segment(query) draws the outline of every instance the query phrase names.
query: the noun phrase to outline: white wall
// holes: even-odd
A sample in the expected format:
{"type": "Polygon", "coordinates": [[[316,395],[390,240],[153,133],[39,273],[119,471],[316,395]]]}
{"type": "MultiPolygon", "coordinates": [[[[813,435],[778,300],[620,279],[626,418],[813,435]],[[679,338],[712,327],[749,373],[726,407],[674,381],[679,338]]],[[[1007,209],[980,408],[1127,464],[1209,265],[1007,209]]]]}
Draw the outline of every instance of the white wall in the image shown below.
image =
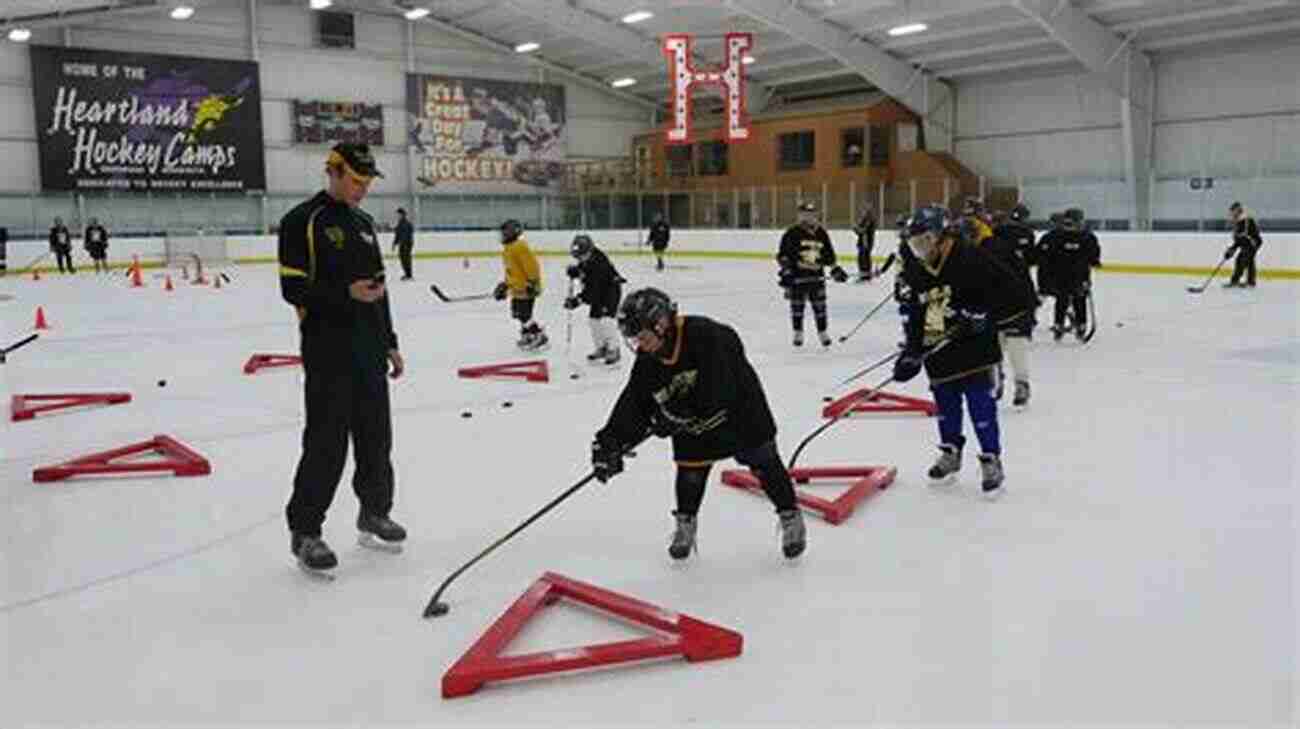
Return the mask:
{"type": "MultiPolygon", "coordinates": [[[[387,176],[372,192],[379,195],[409,194],[406,145],[405,75],[407,71],[406,22],[397,15],[356,14],[357,49],[344,51],[314,48],[313,16],[304,2],[291,5],[260,2],[257,23],[268,193],[294,195],[319,189],[324,147],[291,145],[290,111],[292,99],[350,100],[384,105],[386,147],[379,151],[377,161],[387,176]]],[[[511,55],[490,51],[422,22],[414,34],[415,71],[565,84],[569,155],[589,157],[627,156],[630,136],[648,127],[648,110],[561,77],[551,77],[511,55]]],[[[73,47],[237,59],[251,59],[247,6],[243,2],[203,6],[189,22],[143,15],[104,20],[92,26],[70,29],[73,47]]],[[[24,44],[0,42],[0,173],[0,193],[39,191],[39,184],[28,50],[24,44]]],[[[63,31],[48,30],[35,33],[32,43],[63,45],[63,31]]],[[[0,200],[0,225],[5,219],[4,200],[0,200]]]]}
{"type": "MultiPolygon", "coordinates": [[[[1210,217],[1222,217],[1230,201],[1240,198],[1264,217],[1300,218],[1300,77],[1300,44],[1268,47],[1244,46],[1241,52],[1155,57],[1156,98],[1153,158],[1152,218],[1198,219],[1202,204],[1210,217]],[[1216,176],[1214,192],[1192,193],[1187,179],[1193,176],[1216,176]]],[[[978,174],[1005,179],[1025,178],[1029,205],[1040,210],[1056,210],[1073,200],[1091,211],[1105,210],[1105,218],[1125,218],[1133,214],[1125,176],[1118,96],[1093,75],[1070,75],[1017,81],[990,80],[958,85],[957,156],[978,174]],[[1060,190],[1052,176],[1069,177],[1069,189],[1060,190]]]]}
{"type": "MultiPolygon", "coordinates": [[[[1189,267],[1206,273],[1219,261],[1228,242],[1225,234],[1099,232],[1104,267],[1189,267]]],[[[739,255],[773,260],[782,230],[674,230],[670,253],[723,257],[739,255]]],[[[495,231],[474,231],[466,232],[417,234],[416,254],[493,256],[500,253],[499,237],[495,231]]],[[[1257,258],[1260,270],[1282,272],[1290,278],[1300,278],[1300,234],[1276,234],[1265,232],[1265,244],[1257,258]]],[[[162,238],[122,238],[110,240],[110,261],[123,265],[138,255],[144,263],[158,263],[163,257],[162,238]]],[[[229,255],[238,259],[274,259],[278,242],[274,236],[230,237],[228,244],[229,255]]],[[[527,231],[526,238],[536,250],[567,257],[574,230],[527,231]]],[[[645,251],[637,246],[636,231],[592,231],[600,247],[614,255],[645,251]]],[[[17,270],[49,249],[44,242],[24,241],[9,244],[9,270],[17,270]]],[[[853,236],[849,230],[831,230],[842,264],[848,266],[853,256],[853,236]]],[[[895,249],[897,241],[893,231],[887,230],[878,232],[875,253],[880,257],[895,249]]],[[[75,256],[79,265],[86,262],[86,255],[77,247],[75,256]]],[[[387,250],[388,234],[381,234],[381,242],[387,250]]],[[[48,271],[51,260],[43,262],[48,271]]]]}

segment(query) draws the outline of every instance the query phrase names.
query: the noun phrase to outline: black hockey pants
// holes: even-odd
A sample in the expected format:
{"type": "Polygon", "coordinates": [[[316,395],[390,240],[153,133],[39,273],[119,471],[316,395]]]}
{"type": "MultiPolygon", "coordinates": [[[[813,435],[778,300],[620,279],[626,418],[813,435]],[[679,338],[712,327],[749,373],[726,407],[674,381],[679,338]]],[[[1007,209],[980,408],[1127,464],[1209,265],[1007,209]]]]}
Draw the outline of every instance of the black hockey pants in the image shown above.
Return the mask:
{"type": "Polygon", "coordinates": [[[1241,246],[1238,250],[1230,283],[1235,285],[1240,283],[1244,274],[1246,279],[1246,285],[1253,287],[1256,283],[1256,248],[1249,246],[1241,246]]]}
{"type": "MultiPolygon", "coordinates": [[[[795,496],[790,475],[781,460],[774,441],[767,441],[760,446],[734,454],[735,460],[749,469],[759,481],[765,493],[778,511],[788,511],[796,508],[795,496]]],[[[677,513],[696,515],[702,503],[711,465],[687,465],[679,464],[675,482],[677,513]]]]}

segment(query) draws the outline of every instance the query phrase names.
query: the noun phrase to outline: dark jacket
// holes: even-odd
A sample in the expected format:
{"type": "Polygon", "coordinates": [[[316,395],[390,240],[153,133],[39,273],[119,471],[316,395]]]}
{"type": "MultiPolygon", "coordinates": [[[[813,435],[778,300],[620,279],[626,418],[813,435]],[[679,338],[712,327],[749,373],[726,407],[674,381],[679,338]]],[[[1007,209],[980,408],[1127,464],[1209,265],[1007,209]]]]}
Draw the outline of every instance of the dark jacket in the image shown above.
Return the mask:
{"type": "Polygon", "coordinates": [[[1057,293],[1068,295],[1074,292],[1085,282],[1090,280],[1091,267],[1100,266],[1100,249],[1098,240],[1094,234],[1086,230],[1062,230],[1049,235],[1040,247],[1042,254],[1039,265],[1048,269],[1046,276],[1057,293]]]}
{"type": "Polygon", "coordinates": [[[337,201],[322,192],[293,209],[281,220],[279,231],[279,259],[282,297],[295,307],[299,315],[304,366],[339,366],[355,363],[385,367],[386,352],[398,346],[387,295],[371,305],[351,298],[349,287],[354,281],[382,274],[384,267],[373,220],[364,212],[337,201]]]}
{"type": "Polygon", "coordinates": [[[874,213],[866,213],[861,218],[853,230],[857,236],[857,244],[859,248],[864,247],[869,248],[874,245],[874,239],[877,226],[877,221],[874,213]]]}
{"type": "Polygon", "coordinates": [[[996,332],[998,328],[1007,327],[1032,312],[1036,302],[1027,280],[996,260],[989,251],[972,243],[952,241],[933,270],[912,256],[905,260],[901,277],[905,282],[900,308],[904,316],[905,347],[912,352],[923,352],[950,338],[925,359],[925,368],[932,384],[939,384],[990,368],[1002,360],[996,332]],[[961,314],[983,314],[989,323],[985,331],[976,335],[954,334],[954,326],[961,314]]]}
{"type": "Polygon", "coordinates": [[[101,252],[107,250],[109,236],[105,227],[101,225],[92,225],[86,227],[83,239],[86,250],[92,252],[101,252]]]}
{"type": "Polygon", "coordinates": [[[647,433],[652,415],[661,406],[677,415],[695,418],[696,432],[684,432],[673,436],[674,459],[681,465],[701,465],[723,459],[773,440],[777,428],[758,377],[745,355],[743,344],[733,328],[701,316],[678,316],[676,323],[676,340],[672,357],[666,361],[652,355],[638,354],[629,379],[597,439],[605,443],[624,446],[636,443],[647,433]]]}
{"type": "Polygon", "coordinates": [[[616,307],[621,294],[621,284],[626,281],[619,274],[606,254],[597,247],[586,260],[577,264],[583,286],[578,298],[583,303],[611,310],[616,307]]]}
{"type": "Polygon", "coordinates": [[[1234,224],[1232,245],[1228,250],[1228,255],[1232,255],[1239,249],[1244,249],[1252,253],[1257,252],[1262,246],[1262,237],[1255,219],[1251,217],[1246,217],[1234,224]]]}
{"type": "Polygon", "coordinates": [[[825,228],[817,226],[815,230],[810,232],[803,226],[797,224],[787,229],[782,237],[776,258],[782,269],[794,270],[797,283],[809,278],[820,279],[824,274],[823,267],[836,265],[837,259],[831,240],[825,228]]]}
{"type": "Polygon", "coordinates": [[[394,245],[404,247],[413,247],[414,243],[414,233],[413,226],[408,219],[402,219],[397,223],[394,233],[394,245]]]}
{"type": "Polygon", "coordinates": [[[651,225],[648,237],[650,243],[658,247],[666,246],[669,242],[670,236],[670,228],[667,222],[662,221],[651,225]]]}
{"type": "Polygon", "coordinates": [[[49,243],[52,250],[57,250],[63,247],[71,248],[71,236],[67,227],[62,225],[52,226],[49,231],[49,243]]]}

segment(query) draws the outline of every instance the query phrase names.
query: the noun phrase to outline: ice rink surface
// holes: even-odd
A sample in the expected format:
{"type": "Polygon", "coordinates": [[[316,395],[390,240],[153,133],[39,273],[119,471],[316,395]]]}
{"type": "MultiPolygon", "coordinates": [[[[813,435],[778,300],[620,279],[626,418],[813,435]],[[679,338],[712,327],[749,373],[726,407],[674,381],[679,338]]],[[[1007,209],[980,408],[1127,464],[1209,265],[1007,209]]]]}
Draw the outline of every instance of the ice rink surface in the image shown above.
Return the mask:
{"type": "MultiPolygon", "coordinates": [[[[1156,725],[1291,726],[1297,716],[1297,392],[1300,387],[1300,284],[1266,280],[1255,290],[1184,291],[1201,278],[1099,274],[1095,282],[1100,328],[1091,344],[1055,343],[1041,325],[1032,350],[1034,400],[1026,412],[1001,411],[1008,493],[993,505],[980,499],[973,438],[957,487],[933,488],[924,479],[936,439],[934,422],[919,416],[860,418],[837,424],[805,451],[800,465],[896,464],[899,480],[838,527],[809,517],[809,553],[793,568],[779,560],[772,509],[763,499],[720,485],[716,468],[701,516],[699,557],[685,570],[671,567],[665,549],[674,503],[667,443],[644,446],[617,480],[587,487],[451,586],[451,615],[429,622],[418,616],[430,592],[448,573],[588,472],[589,444],[629,371],[597,371],[566,357],[563,260],[546,258],[547,291],[538,312],[552,339],[550,384],[457,379],[456,367],[521,359],[505,306],[491,301],[444,305],[428,294],[430,282],[456,294],[489,291],[501,268],[496,260],[417,262],[417,280],[389,286],[409,374],[393,385],[397,503],[393,516],[411,530],[404,555],[392,556],[356,547],[349,467],[324,529],[341,562],[332,585],[311,580],[293,564],[282,514],[300,445],[301,375],[297,367],[244,376],[240,367],[252,352],[297,352],[297,332],[271,266],[232,267],[233,283],[217,291],[180,282],[171,294],[147,271],[145,290],[128,288],[124,276],[0,280],[0,333],[9,342],[28,331],[40,305],[54,330],[10,357],[0,393],[130,390],[133,403],[3,423],[0,458],[4,497],[0,640],[7,658],[0,726],[551,726],[1007,726],[1156,725]],[[536,578],[548,569],[743,632],[745,653],[736,659],[690,665],[680,660],[497,685],[456,701],[439,698],[440,676],[536,578]],[[36,485],[32,469],[164,433],[177,437],[212,460],[208,477],[85,478],[36,485]]],[[[844,346],[791,350],[787,309],[769,262],[687,259],[658,275],[644,258],[615,258],[630,287],[657,284],[679,299],[683,312],[711,316],[738,329],[776,412],[783,456],[814,426],[837,381],[895,347],[899,320],[890,305],[844,346]]],[[[555,606],[537,618],[511,648],[521,652],[641,636],[641,632],[585,610],[555,606]]],[[[831,332],[843,334],[888,288],[879,284],[830,286],[831,332]]],[[[580,363],[591,346],[585,315],[573,317],[572,359],[580,363]]],[[[926,396],[924,376],[897,391],[926,396]]]]}

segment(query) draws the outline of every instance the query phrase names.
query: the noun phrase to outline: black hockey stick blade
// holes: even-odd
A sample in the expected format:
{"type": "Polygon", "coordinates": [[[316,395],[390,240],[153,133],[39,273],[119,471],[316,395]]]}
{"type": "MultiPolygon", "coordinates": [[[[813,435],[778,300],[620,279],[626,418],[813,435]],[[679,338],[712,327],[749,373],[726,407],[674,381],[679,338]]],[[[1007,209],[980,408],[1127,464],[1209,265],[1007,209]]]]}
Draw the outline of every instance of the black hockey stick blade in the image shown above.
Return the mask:
{"type": "Polygon", "coordinates": [[[21,340],[0,350],[0,363],[4,363],[8,354],[33,341],[39,337],[39,333],[32,333],[21,340]]]}
{"type": "Polygon", "coordinates": [[[433,294],[445,303],[453,303],[467,301],[482,300],[494,297],[491,293],[452,297],[447,295],[443,292],[435,285],[431,285],[430,288],[433,294]]]}

